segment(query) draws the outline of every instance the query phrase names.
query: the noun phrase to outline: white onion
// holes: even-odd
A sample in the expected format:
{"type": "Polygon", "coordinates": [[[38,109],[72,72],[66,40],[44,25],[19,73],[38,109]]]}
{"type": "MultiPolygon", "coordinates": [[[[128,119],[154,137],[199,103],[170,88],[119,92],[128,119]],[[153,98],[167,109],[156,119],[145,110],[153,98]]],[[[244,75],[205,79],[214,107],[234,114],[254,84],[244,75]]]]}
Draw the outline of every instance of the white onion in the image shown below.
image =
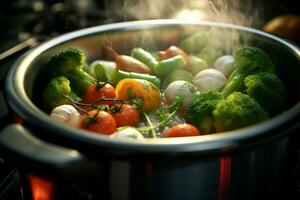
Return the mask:
{"type": "Polygon", "coordinates": [[[81,119],[80,113],[76,110],[76,108],[71,105],[62,105],[53,109],[51,114],[50,115],[51,118],[57,121],[73,127],[79,127],[81,119]]]}
{"type": "Polygon", "coordinates": [[[214,66],[214,68],[222,72],[223,72],[223,74],[227,77],[229,77],[234,68],[234,63],[235,61],[233,56],[231,55],[225,55],[220,57],[215,61],[214,66]]]}
{"type": "Polygon", "coordinates": [[[136,128],[132,127],[123,127],[121,128],[114,133],[115,134],[110,135],[111,138],[122,139],[126,139],[137,140],[142,141],[146,139],[144,137],[136,128]]]}
{"type": "Polygon", "coordinates": [[[192,84],[193,83],[201,92],[201,90],[212,89],[218,90],[222,88],[225,83],[226,79],[226,78],[223,73],[218,70],[214,69],[205,69],[201,71],[193,78],[192,84]]]}
{"type": "Polygon", "coordinates": [[[164,96],[168,104],[170,104],[175,100],[177,96],[183,98],[183,108],[186,108],[191,102],[195,94],[195,92],[196,88],[193,85],[186,81],[182,80],[171,82],[165,90],[164,92],[164,96]]]}

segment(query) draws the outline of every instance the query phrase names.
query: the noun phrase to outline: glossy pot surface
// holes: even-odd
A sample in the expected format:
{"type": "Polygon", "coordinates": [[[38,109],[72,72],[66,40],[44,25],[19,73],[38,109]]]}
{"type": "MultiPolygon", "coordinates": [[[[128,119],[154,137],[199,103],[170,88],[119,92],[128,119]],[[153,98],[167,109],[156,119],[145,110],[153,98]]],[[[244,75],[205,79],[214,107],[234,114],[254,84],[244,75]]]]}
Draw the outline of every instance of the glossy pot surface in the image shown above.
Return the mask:
{"type": "MultiPolygon", "coordinates": [[[[77,154],[72,157],[79,160],[79,155],[96,163],[99,175],[94,178],[99,180],[99,197],[103,196],[108,199],[250,199],[277,198],[287,174],[287,167],[293,136],[300,124],[300,81],[298,77],[300,73],[300,52],[296,47],[285,41],[260,31],[244,27],[214,22],[191,23],[187,22],[170,20],[157,20],[121,23],[101,26],[81,30],[64,35],[49,41],[30,51],[17,61],[7,77],[6,86],[6,92],[7,100],[13,111],[26,121],[26,128],[14,125],[6,128],[0,136],[0,141],[5,148],[16,155],[20,153],[30,161],[39,161],[38,156],[29,156],[32,152],[28,149],[22,152],[21,147],[25,147],[32,138],[39,140],[43,143],[73,149],[77,154]],[[288,99],[285,112],[262,123],[249,127],[228,132],[195,137],[165,139],[150,139],[143,143],[114,140],[104,136],[89,133],[85,131],[64,126],[49,119],[46,113],[39,109],[37,95],[41,90],[43,83],[40,73],[51,55],[60,50],[70,47],[78,47],[88,54],[88,61],[92,61],[103,56],[102,48],[110,44],[119,52],[126,54],[134,47],[141,46],[145,48],[163,49],[175,44],[187,35],[204,30],[214,30],[223,40],[224,48],[229,50],[240,43],[259,47],[268,53],[278,69],[278,74],[285,84],[288,92],[288,99]],[[12,140],[18,136],[23,137],[22,143],[15,139],[15,143],[9,142],[8,137],[12,140]]],[[[44,148],[35,142],[34,148],[44,148]]],[[[47,160],[42,160],[45,165],[49,164],[47,160]]],[[[51,147],[47,153],[51,155],[51,147]]]]}

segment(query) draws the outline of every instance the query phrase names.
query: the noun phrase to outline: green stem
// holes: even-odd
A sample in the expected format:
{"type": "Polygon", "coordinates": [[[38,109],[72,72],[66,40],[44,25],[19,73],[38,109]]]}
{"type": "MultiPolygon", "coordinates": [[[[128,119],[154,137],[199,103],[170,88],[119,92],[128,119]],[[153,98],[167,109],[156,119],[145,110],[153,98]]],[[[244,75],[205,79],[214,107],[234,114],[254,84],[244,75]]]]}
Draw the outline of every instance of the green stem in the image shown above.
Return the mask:
{"type": "Polygon", "coordinates": [[[80,96],[82,96],[86,91],[88,87],[96,81],[93,77],[81,69],[76,68],[66,75],[66,77],[70,80],[72,88],[75,92],[77,94],[80,96]]]}
{"type": "Polygon", "coordinates": [[[88,112],[84,109],[79,106],[88,106],[88,104],[85,104],[77,102],[72,99],[66,95],[63,96],[68,99],[75,108],[83,112],[83,113],[88,114],[88,112]]]}
{"type": "Polygon", "coordinates": [[[150,126],[146,127],[137,128],[137,130],[142,131],[150,131],[160,127],[165,126],[166,123],[173,117],[174,117],[177,111],[177,110],[174,111],[170,114],[169,114],[167,118],[166,118],[158,124],[156,125],[152,125],[152,122],[151,125],[148,121],[148,118],[150,122],[151,122],[147,114],[143,112],[147,121],[147,122],[149,125],[150,126]]]}
{"type": "Polygon", "coordinates": [[[102,97],[96,100],[96,101],[91,104],[92,105],[94,105],[102,101],[106,101],[121,102],[122,103],[126,100],[122,99],[114,99],[102,97]]]}
{"type": "Polygon", "coordinates": [[[253,71],[251,65],[247,66],[245,66],[241,69],[239,70],[235,70],[231,75],[227,81],[225,86],[221,92],[225,97],[229,96],[232,93],[236,91],[241,91],[244,86],[244,80],[246,76],[247,76],[253,71]]]}
{"type": "MultiPolygon", "coordinates": [[[[152,127],[156,127],[154,126],[153,125],[148,115],[144,112],[142,112],[149,126],[152,127]]],[[[150,128],[152,129],[147,130],[151,132],[151,137],[154,138],[158,138],[156,137],[156,133],[154,129],[155,128],[150,128]]]]}
{"type": "Polygon", "coordinates": [[[103,107],[96,105],[101,101],[113,101],[115,102],[120,101],[123,105],[124,100],[122,99],[114,99],[102,97],[98,99],[94,102],[90,104],[84,103],[82,103],[75,101],[66,95],[63,96],[68,99],[72,104],[74,107],[85,113],[86,113],[88,112],[84,109],[80,107],[86,107],[99,110],[109,110],[105,107],[106,108],[101,108],[103,107]]]}
{"type": "Polygon", "coordinates": [[[240,75],[236,75],[235,77],[231,79],[231,80],[223,89],[221,93],[226,97],[229,96],[232,92],[237,91],[238,91],[242,88],[244,84],[244,80],[245,76],[240,75]]]}

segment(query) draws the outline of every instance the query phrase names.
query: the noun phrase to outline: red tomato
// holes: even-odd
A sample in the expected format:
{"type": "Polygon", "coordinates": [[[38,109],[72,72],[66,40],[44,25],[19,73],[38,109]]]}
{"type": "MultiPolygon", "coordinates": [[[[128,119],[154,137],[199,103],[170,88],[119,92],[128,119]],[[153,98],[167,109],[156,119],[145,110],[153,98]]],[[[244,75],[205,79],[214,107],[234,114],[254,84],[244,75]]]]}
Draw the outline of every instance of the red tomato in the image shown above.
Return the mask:
{"type": "MultiPolygon", "coordinates": [[[[108,83],[103,83],[104,85],[97,86],[97,84],[91,84],[88,88],[86,92],[83,96],[83,101],[86,103],[93,103],[97,100],[102,97],[114,99],[116,96],[114,87],[112,86],[108,83]]],[[[110,105],[110,106],[114,105],[114,102],[112,101],[102,101],[98,103],[104,105],[110,105]]]]}
{"type": "Polygon", "coordinates": [[[121,109],[120,112],[117,112],[112,114],[117,124],[117,127],[124,126],[132,126],[136,125],[139,120],[139,113],[136,107],[133,106],[128,104],[123,104],[121,109]]]}
{"type": "Polygon", "coordinates": [[[80,126],[83,129],[103,134],[105,134],[109,135],[115,132],[116,128],[116,122],[110,113],[103,111],[92,110],[88,112],[88,115],[83,115],[82,118],[80,126]]]}
{"type": "Polygon", "coordinates": [[[200,133],[198,129],[194,126],[190,124],[179,124],[170,128],[165,132],[165,136],[168,137],[179,137],[192,136],[196,136],[200,135],[200,133]]]}

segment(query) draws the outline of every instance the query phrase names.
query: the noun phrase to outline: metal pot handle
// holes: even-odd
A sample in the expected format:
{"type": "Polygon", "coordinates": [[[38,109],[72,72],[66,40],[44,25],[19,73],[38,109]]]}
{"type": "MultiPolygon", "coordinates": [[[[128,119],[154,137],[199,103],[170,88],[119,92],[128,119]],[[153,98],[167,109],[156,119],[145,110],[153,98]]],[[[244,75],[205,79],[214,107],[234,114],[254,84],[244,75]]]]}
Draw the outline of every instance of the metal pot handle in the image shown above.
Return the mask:
{"type": "Polygon", "coordinates": [[[65,174],[66,170],[68,175],[73,170],[78,170],[78,166],[84,166],[86,162],[86,158],[82,154],[75,150],[51,144],[43,141],[32,135],[28,129],[23,126],[19,124],[11,124],[4,128],[0,133],[0,149],[2,149],[4,153],[6,153],[14,158],[14,162],[23,169],[25,168],[30,171],[36,172],[40,172],[42,170],[47,170],[47,172],[61,173],[65,174]]]}

